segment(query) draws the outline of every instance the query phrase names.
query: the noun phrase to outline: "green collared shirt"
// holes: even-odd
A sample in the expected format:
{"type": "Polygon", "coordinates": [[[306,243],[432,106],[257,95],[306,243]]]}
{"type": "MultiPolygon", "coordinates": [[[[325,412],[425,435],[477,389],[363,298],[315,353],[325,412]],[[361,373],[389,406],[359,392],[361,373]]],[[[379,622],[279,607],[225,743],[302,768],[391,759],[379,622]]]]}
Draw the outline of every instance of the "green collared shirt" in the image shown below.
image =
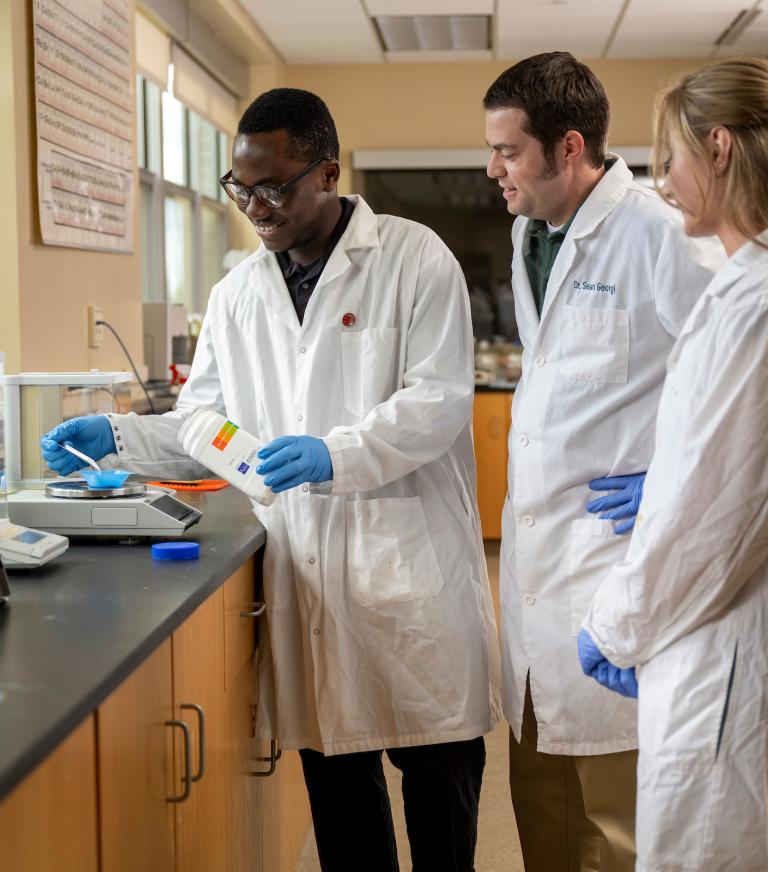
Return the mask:
{"type": "Polygon", "coordinates": [[[548,281],[556,258],[566,234],[575,217],[576,213],[558,230],[550,233],[546,220],[532,219],[527,224],[524,260],[538,314],[542,314],[548,281]]]}

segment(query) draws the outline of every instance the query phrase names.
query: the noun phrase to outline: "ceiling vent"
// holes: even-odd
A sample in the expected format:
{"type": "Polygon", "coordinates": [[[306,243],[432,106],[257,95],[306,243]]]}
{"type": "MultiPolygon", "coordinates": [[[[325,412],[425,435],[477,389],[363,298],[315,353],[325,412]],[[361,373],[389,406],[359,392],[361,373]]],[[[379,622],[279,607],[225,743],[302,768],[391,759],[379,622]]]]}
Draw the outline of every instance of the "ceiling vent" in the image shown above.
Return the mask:
{"type": "Polygon", "coordinates": [[[378,29],[384,49],[391,52],[414,51],[486,50],[490,48],[490,15],[454,15],[448,16],[430,15],[428,16],[378,16],[373,19],[378,29]]]}

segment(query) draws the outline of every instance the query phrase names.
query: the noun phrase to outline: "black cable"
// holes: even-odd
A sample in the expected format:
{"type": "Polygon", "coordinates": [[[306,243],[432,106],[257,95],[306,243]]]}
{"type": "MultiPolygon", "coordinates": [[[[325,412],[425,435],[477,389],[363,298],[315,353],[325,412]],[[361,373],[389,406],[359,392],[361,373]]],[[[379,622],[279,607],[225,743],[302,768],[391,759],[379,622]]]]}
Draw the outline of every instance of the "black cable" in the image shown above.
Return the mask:
{"type": "Polygon", "coordinates": [[[130,364],[134,374],[137,380],[144,392],[152,414],[158,414],[147,388],[140,376],[129,352],[124,343],[116,331],[108,322],[101,320],[97,320],[95,324],[108,328],[117,340],[125,354],[130,364]]]}

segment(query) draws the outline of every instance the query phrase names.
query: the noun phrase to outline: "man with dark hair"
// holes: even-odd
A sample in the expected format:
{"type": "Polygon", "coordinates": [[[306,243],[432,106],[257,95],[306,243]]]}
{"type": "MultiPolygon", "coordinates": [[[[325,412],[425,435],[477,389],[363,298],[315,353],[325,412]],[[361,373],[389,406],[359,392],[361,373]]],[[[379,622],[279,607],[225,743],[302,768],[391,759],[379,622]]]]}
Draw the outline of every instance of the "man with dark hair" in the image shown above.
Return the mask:
{"type": "Polygon", "coordinates": [[[43,441],[43,455],[60,474],[78,468],[52,439],[63,438],[95,457],[118,454],[121,466],[153,476],[198,477],[206,472],[183,454],[176,438],[181,424],[197,407],[217,410],[265,442],[257,469],[279,497],[269,506],[253,506],[268,534],[263,569],[267,612],[259,648],[256,736],[300,751],[323,872],[396,872],[398,863],[381,751],[402,771],[406,818],[414,869],[473,872],[478,804],[485,757],[483,737],[500,719],[498,648],[477,512],[471,422],[474,387],[473,347],[466,285],[456,260],[432,231],[411,221],[373,214],[362,198],[338,196],[339,162],[336,128],[324,102],[306,90],[276,89],[260,96],[245,112],[233,144],[232,169],[220,182],[264,243],[213,289],[190,375],[174,412],[159,416],[116,415],[68,420],[43,441]]]}
{"type": "MultiPolygon", "coordinates": [[[[500,183],[509,212],[517,216],[513,226],[512,282],[523,354],[523,374],[514,398],[501,557],[502,663],[505,714],[510,724],[510,782],[526,872],[632,872],[635,862],[636,702],[608,691],[581,673],[575,640],[592,597],[610,567],[624,556],[633,519],[641,496],[644,473],[653,451],[654,424],[667,358],[686,317],[722,258],[722,248],[711,241],[696,243],[686,237],[678,216],[652,191],[637,185],[622,158],[605,154],[610,110],[602,85],[589,68],[564,51],[530,57],[502,73],[485,95],[486,137],[492,152],[486,172],[500,183]],[[587,505],[590,488],[611,494],[587,505]]],[[[605,683],[636,696],[634,677],[606,670],[605,683]]]]}

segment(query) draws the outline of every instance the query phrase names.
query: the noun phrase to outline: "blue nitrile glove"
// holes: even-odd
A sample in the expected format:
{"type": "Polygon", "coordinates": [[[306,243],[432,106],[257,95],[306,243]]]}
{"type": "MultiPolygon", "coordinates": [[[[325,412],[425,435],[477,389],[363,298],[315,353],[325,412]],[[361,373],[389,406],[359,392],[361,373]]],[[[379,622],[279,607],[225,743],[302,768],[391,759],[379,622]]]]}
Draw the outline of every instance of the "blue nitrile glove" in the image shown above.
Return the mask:
{"type": "Polygon", "coordinates": [[[112,429],[107,417],[103,415],[76,417],[64,422],[45,434],[40,441],[42,457],[51,469],[63,477],[88,465],[63,449],[59,443],[65,442],[97,461],[116,450],[112,429]]]}
{"type": "Polygon", "coordinates": [[[578,653],[583,673],[593,678],[604,687],[626,697],[637,698],[638,694],[638,688],[634,667],[627,669],[622,669],[614,665],[607,660],[596,645],[587,631],[582,628],[577,638],[578,653]]]}
{"type": "Polygon", "coordinates": [[[634,526],[641,501],[646,472],[624,476],[600,478],[589,481],[589,489],[596,491],[615,491],[589,503],[586,508],[590,513],[600,513],[600,519],[619,520],[625,519],[622,523],[615,525],[615,533],[620,535],[631,531],[634,526]]]}
{"type": "Polygon", "coordinates": [[[265,476],[265,482],[276,494],[307,482],[318,483],[333,479],[332,463],[328,449],[323,439],[306,435],[300,436],[281,436],[261,448],[257,455],[263,462],[256,469],[257,473],[265,476]]]}

